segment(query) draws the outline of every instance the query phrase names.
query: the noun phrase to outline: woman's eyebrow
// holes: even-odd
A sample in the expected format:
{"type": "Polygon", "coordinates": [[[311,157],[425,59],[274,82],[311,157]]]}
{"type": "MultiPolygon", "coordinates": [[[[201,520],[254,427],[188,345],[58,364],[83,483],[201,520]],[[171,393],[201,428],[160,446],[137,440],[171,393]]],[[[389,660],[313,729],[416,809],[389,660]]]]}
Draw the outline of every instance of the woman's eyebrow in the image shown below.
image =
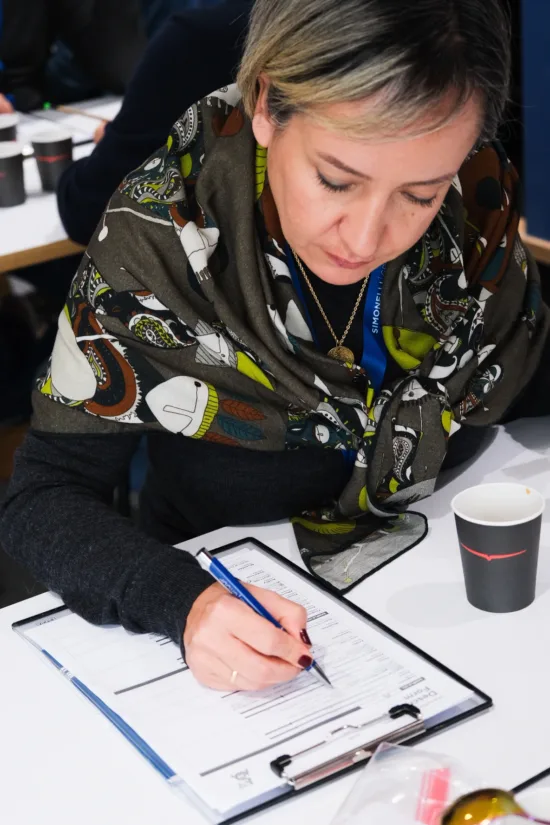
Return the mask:
{"type": "MultiPolygon", "coordinates": [[[[372,180],[371,176],[356,170],[348,166],[337,158],[331,155],[323,153],[318,153],[320,158],[328,163],[345,172],[366,180],[372,180]]],[[[432,179],[421,181],[408,182],[403,184],[403,186],[411,186],[409,187],[432,185],[450,181],[456,176],[457,172],[453,172],[451,173],[447,173],[432,179]]]]}

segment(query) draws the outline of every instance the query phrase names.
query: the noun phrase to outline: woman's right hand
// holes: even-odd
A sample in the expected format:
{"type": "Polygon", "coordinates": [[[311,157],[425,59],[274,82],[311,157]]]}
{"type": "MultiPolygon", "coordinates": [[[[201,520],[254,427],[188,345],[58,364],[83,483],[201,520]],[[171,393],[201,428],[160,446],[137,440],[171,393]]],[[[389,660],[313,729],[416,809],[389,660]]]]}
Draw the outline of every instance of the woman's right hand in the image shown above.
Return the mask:
{"type": "Polygon", "coordinates": [[[211,688],[222,690],[257,690],[292,679],[312,663],[309,638],[305,629],[307,617],[305,608],[266,589],[247,585],[253,594],[281,624],[287,632],[277,628],[223,588],[220,584],[214,583],[196,599],[188,616],[183,638],[186,662],[199,682],[211,688]]]}

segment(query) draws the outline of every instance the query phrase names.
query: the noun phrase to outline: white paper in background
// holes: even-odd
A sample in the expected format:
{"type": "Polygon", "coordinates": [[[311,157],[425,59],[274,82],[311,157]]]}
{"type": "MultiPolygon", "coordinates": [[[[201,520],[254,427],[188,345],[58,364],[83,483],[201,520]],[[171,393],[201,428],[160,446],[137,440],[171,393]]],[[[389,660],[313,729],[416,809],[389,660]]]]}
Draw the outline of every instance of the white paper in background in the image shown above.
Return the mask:
{"type": "Polygon", "coordinates": [[[110,120],[114,119],[120,110],[123,102],[122,97],[107,96],[93,100],[87,101],[81,104],[74,104],[75,108],[81,109],[88,112],[98,115],[106,120],[110,120]]]}
{"type": "Polygon", "coordinates": [[[122,103],[122,98],[110,96],[71,104],[71,107],[97,116],[97,118],[92,118],[82,114],[66,113],[55,109],[39,110],[26,114],[20,115],[17,133],[17,139],[24,144],[24,155],[32,154],[32,140],[37,134],[58,128],[72,132],[74,144],[93,140],[94,133],[100,123],[100,118],[109,121],[114,119],[120,110],[122,103]]]}
{"type": "Polygon", "coordinates": [[[321,684],[311,673],[303,672],[292,682],[258,692],[219,693],[200,686],[182,661],[179,649],[168,639],[130,634],[118,627],[98,629],[68,611],[63,618],[26,630],[26,634],[78,676],[123,716],[174,770],[212,807],[222,812],[281,790],[282,782],[271,770],[270,761],[284,753],[294,753],[318,743],[342,724],[362,723],[377,717],[396,704],[411,702],[421,707],[426,720],[470,699],[472,692],[389,637],[384,636],[349,609],[310,584],[293,571],[256,548],[244,546],[222,554],[223,562],[242,580],[274,590],[306,607],[308,614],[308,630],[314,645],[314,654],[334,685],[334,691],[321,684]]]}

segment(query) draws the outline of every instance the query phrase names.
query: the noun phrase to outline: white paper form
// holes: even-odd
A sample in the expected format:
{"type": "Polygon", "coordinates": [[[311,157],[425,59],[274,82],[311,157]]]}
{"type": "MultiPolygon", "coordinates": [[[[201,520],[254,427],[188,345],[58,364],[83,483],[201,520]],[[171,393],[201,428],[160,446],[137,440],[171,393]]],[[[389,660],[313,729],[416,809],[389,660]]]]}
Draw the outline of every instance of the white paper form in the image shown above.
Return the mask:
{"type": "Polygon", "coordinates": [[[170,640],[130,634],[120,628],[96,628],[68,611],[59,619],[28,629],[24,632],[74,673],[116,710],[209,806],[223,813],[280,792],[286,787],[270,768],[270,761],[285,753],[294,753],[323,741],[334,729],[375,719],[396,704],[412,703],[420,707],[427,722],[466,704],[475,694],[395,640],[372,627],[350,607],[318,589],[287,566],[252,546],[244,545],[219,556],[234,575],[247,582],[266,587],[304,605],[308,613],[308,632],[314,644],[315,656],[334,685],[334,691],[322,684],[311,674],[304,671],[294,681],[259,692],[216,692],[200,686],[182,661],[179,649],[170,640]]]}

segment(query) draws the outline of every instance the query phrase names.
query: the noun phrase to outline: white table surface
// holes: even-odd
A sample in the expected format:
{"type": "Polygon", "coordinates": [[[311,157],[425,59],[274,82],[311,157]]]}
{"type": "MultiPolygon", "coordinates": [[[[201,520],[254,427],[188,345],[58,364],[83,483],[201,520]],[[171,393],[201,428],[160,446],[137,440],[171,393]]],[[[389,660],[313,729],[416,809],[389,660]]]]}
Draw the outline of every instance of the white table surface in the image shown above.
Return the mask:
{"type": "MultiPolygon", "coordinates": [[[[496,706],[491,711],[429,739],[419,747],[457,757],[478,774],[481,782],[511,787],[550,766],[550,715],[547,709],[550,666],[550,507],[544,515],[537,599],[532,606],[516,614],[499,615],[484,613],[469,605],[465,597],[459,554],[449,502],[458,489],[484,481],[514,481],[530,483],[547,497],[550,493],[550,418],[519,422],[497,431],[491,444],[472,466],[450,475],[432,498],[418,506],[429,516],[430,533],[422,543],[359,585],[348,598],[491,695],[496,706]]],[[[11,825],[70,825],[95,825],[99,822],[144,825],[161,822],[165,825],[201,825],[205,822],[193,808],[171,794],[163,782],[110,725],[11,631],[11,623],[60,603],[52,594],[45,594],[0,610],[0,816],[11,825]]],[[[248,820],[266,825],[315,821],[316,825],[328,825],[355,779],[352,775],[248,820]]],[[[260,527],[224,529],[186,544],[187,548],[214,547],[253,534],[279,552],[298,561],[298,552],[288,523],[260,527]]]]}
{"type": "MultiPolygon", "coordinates": [[[[0,209],[0,271],[6,271],[1,259],[10,259],[10,267],[26,265],[25,253],[69,240],[59,217],[55,193],[43,193],[35,160],[31,157],[25,157],[24,164],[25,187],[28,197],[25,203],[15,207],[0,209]],[[22,257],[20,263],[17,258],[18,254],[22,257]]],[[[54,110],[39,112],[40,117],[32,114],[22,116],[18,129],[18,139],[27,144],[36,133],[53,130],[58,126],[72,131],[74,140],[73,155],[75,161],[93,152],[94,145],[91,141],[99,121],[80,115],[65,114],[54,110]]],[[[111,119],[116,115],[122,102],[120,98],[109,97],[75,104],[77,108],[111,119]]],[[[66,251],[59,249],[59,254],[76,251],[68,246],[66,251]]],[[[52,256],[45,254],[44,261],[52,256]]]]}
{"type": "MultiPolygon", "coordinates": [[[[42,191],[36,162],[32,156],[23,160],[24,168],[25,187],[28,199],[21,205],[9,208],[0,209],[0,265],[2,257],[58,242],[68,239],[59,216],[57,206],[56,193],[46,193],[42,191]]],[[[89,155],[94,147],[93,143],[73,147],[73,156],[75,160],[89,155]]]]}

